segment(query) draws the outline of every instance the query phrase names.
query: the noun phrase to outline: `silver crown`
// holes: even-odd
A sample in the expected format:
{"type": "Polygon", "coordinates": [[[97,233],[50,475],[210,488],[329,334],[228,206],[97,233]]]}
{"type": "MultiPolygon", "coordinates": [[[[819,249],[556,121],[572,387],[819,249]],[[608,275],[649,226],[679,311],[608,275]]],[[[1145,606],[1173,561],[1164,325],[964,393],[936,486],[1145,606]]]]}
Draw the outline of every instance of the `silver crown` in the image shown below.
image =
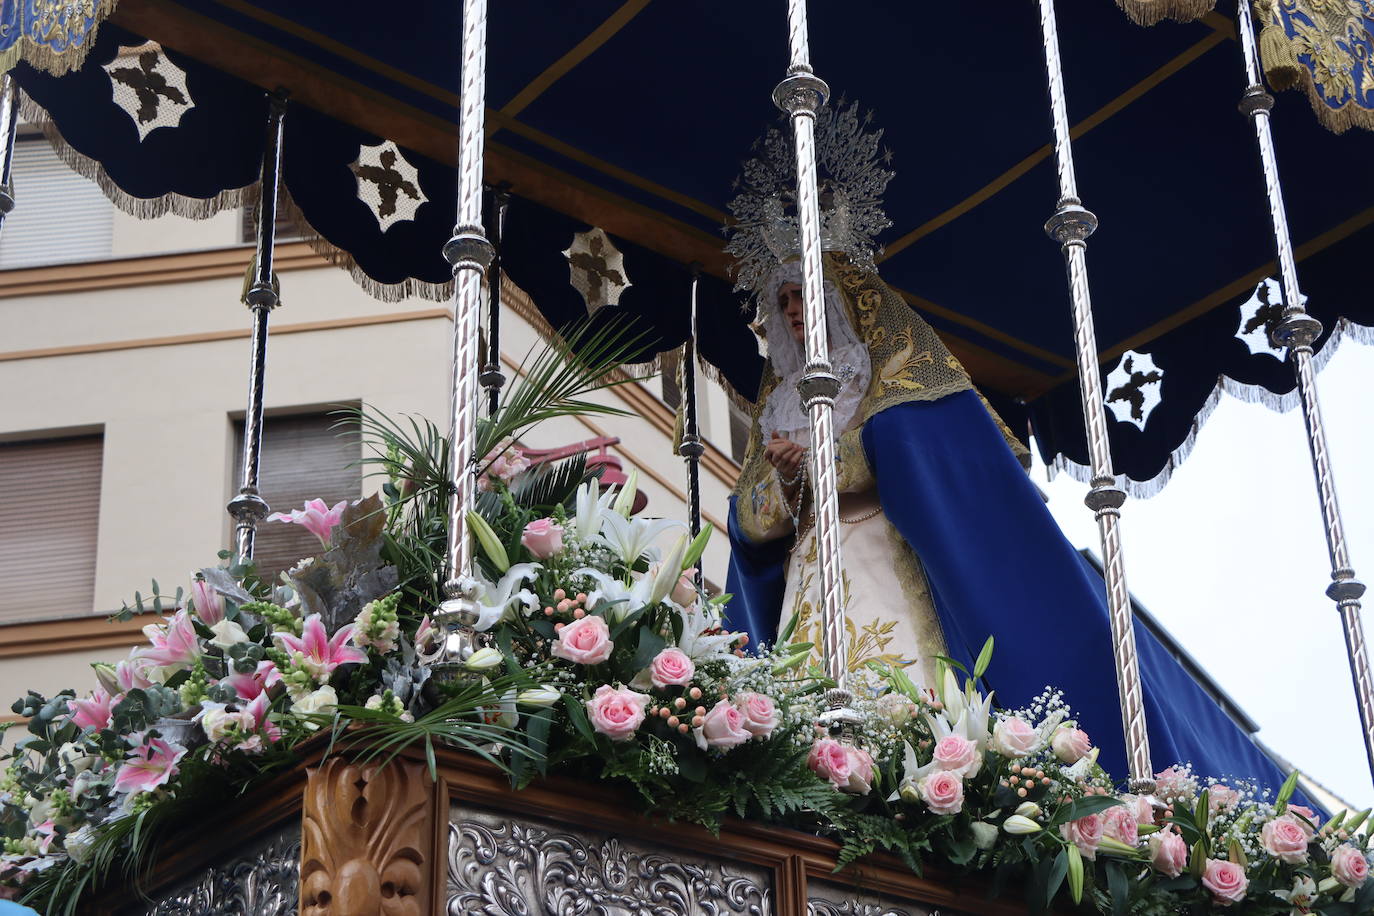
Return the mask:
{"type": "MultiPolygon", "coordinates": [[[[816,138],[821,217],[821,249],[843,252],[859,267],[872,269],[876,235],[892,224],[882,209],[881,196],[894,173],[885,167],[891,153],[879,149],[882,131],[868,129],[872,113],[860,116],[858,103],[822,107],[817,113],[816,138]]],[[[781,127],[770,128],[755,144],[756,156],[746,162],[735,185],[739,192],[728,206],[735,221],[725,230],[729,237],[725,250],[735,257],[735,289],[759,293],[778,264],[800,256],[800,231],[796,205],[796,168],[790,130],[785,122],[781,127]]]]}

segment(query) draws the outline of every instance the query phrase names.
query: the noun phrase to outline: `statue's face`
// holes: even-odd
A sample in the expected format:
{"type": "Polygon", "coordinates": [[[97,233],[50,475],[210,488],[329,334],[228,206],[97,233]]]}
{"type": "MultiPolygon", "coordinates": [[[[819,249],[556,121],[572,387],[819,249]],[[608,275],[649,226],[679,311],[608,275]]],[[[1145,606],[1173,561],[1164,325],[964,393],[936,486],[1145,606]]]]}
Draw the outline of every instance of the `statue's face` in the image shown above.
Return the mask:
{"type": "Polygon", "coordinates": [[[803,301],[801,285],[796,283],[787,283],[780,287],[778,293],[778,306],[783,313],[793,336],[799,343],[804,341],[805,334],[803,301]]]}

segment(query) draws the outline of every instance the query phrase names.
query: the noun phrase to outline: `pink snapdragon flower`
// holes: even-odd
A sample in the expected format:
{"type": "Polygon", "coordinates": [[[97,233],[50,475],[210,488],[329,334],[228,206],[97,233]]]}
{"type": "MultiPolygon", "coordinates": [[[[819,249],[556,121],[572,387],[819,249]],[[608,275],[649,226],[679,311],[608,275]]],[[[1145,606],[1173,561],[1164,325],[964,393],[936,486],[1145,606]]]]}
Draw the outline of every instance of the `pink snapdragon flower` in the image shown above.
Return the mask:
{"type": "Polygon", "coordinates": [[[153,625],[144,628],[145,634],[149,637],[151,645],[138,651],[139,657],[158,667],[191,668],[202,654],[195,629],[188,613],[183,609],[177,611],[165,627],[153,625]]]}
{"type": "Polygon", "coordinates": [[[317,537],[323,546],[328,547],[333,530],[341,521],[343,512],[348,505],[348,500],[341,500],[331,508],[321,499],[317,498],[306,502],[302,510],[293,510],[289,513],[274,513],[265,520],[299,524],[317,537]]]}
{"type": "Polygon", "coordinates": [[[224,618],[225,607],[222,596],[211,587],[208,583],[201,579],[195,579],[192,584],[192,596],[196,616],[208,626],[213,626],[224,618]]]}
{"type": "Polygon", "coordinates": [[[341,665],[367,662],[367,656],[364,651],[353,646],[345,645],[353,635],[354,626],[349,624],[339,628],[332,638],[328,636],[319,614],[311,614],[304,620],[302,636],[279,632],[272,634],[282,649],[295,658],[298,652],[301,657],[296,659],[300,666],[317,680],[325,679],[341,665]]]}
{"type": "Polygon", "coordinates": [[[274,662],[267,659],[258,663],[255,671],[248,673],[235,672],[223,679],[222,683],[227,683],[234,688],[239,698],[245,701],[254,700],[281,681],[282,677],[274,662]]]}
{"type": "Polygon", "coordinates": [[[140,742],[120,766],[114,781],[114,791],[122,793],[134,793],[150,791],[164,785],[180,771],[177,764],[187,751],[184,747],[170,743],[160,738],[146,738],[144,734],[138,734],[130,737],[140,742]]]}
{"type": "Polygon", "coordinates": [[[511,445],[504,448],[497,447],[483,459],[480,466],[486,466],[486,471],[478,480],[477,484],[479,491],[489,490],[495,481],[500,481],[508,485],[514,478],[529,468],[531,463],[518,446],[511,445]]]}
{"type": "Polygon", "coordinates": [[[72,716],[72,722],[82,729],[89,727],[99,730],[107,728],[111,724],[112,708],[117,700],[102,688],[96,688],[88,698],[80,700],[68,700],[68,709],[72,716]]]}

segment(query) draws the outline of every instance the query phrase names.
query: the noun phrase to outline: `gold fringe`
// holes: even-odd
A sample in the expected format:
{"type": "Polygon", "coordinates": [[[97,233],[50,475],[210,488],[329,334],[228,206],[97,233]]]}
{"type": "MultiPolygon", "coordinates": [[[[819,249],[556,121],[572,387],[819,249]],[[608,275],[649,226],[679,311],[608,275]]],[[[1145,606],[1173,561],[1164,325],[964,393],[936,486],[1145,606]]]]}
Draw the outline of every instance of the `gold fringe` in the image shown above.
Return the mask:
{"type": "Polygon", "coordinates": [[[1189,22],[1197,19],[1214,9],[1216,0],[1117,0],[1117,4],[1134,23],[1144,26],[1153,25],[1165,19],[1169,19],[1181,22],[1189,22]]]}
{"type": "Polygon", "coordinates": [[[1258,41],[1261,62],[1267,81],[1276,90],[1284,90],[1296,87],[1306,70],[1298,59],[1292,43],[1285,33],[1282,27],[1269,20],[1262,29],[1258,41]]]}
{"type": "Polygon", "coordinates": [[[108,174],[101,163],[86,156],[68,145],[46,110],[21,91],[18,96],[21,118],[38,127],[60,160],[78,174],[95,182],[105,196],[119,209],[139,219],[152,219],[169,213],[190,219],[206,219],[224,210],[257,205],[259,192],[257,182],[241,188],[224,190],[212,198],[203,199],[170,194],[155,198],[134,197],[121,189],[108,174]]]}
{"type": "Polygon", "coordinates": [[[9,72],[21,59],[37,69],[43,70],[55,76],[62,76],[81,67],[95,41],[99,27],[114,10],[118,0],[98,0],[94,7],[92,24],[80,43],[61,52],[57,51],[46,45],[34,43],[25,35],[0,56],[0,73],[9,72]]]}
{"type": "Polygon", "coordinates": [[[433,283],[411,278],[392,284],[380,282],[368,275],[357,263],[351,254],[327,241],[309,222],[291,197],[289,190],[283,182],[280,188],[278,207],[299,235],[314,251],[331,264],[348,271],[354,282],[373,298],[390,304],[417,297],[436,302],[446,302],[453,297],[453,282],[433,283]]]}
{"type": "Polygon", "coordinates": [[[1321,125],[1335,134],[1340,134],[1354,127],[1374,131],[1374,110],[1365,108],[1355,103],[1353,99],[1339,109],[1333,109],[1322,100],[1316,82],[1311,73],[1306,67],[1302,67],[1298,83],[1305,93],[1316,117],[1321,125]]]}

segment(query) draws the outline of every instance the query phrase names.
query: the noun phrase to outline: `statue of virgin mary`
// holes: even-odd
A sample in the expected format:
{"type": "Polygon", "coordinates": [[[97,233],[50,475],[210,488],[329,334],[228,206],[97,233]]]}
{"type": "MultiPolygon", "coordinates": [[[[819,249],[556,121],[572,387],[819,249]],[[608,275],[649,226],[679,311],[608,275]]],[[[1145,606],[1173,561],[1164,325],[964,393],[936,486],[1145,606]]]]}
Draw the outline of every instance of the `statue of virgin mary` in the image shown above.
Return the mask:
{"type": "MultiPolygon", "coordinates": [[[[873,263],[873,235],[888,225],[877,201],[891,175],[878,164],[876,133],[865,132],[853,108],[821,111],[817,125],[823,192],[824,297],[831,366],[842,382],[833,414],[848,668],[853,671],[871,661],[904,666],[913,679],[932,685],[933,656],[944,655],[969,667],[989,635],[997,646],[986,680],[1004,709],[1023,706],[1051,685],[1063,690],[1078,722],[1101,748],[1100,764],[1118,778],[1126,776],[1124,739],[1103,581],[1064,537],[1022,466],[1028,452],[977,392],[965,371],[928,324],[881,280],[873,263]]],[[[728,251],[736,256],[738,285],[755,293],[757,328],[767,355],[748,448],[730,505],[729,623],[768,643],[796,615],[796,640],[820,643],[821,607],[808,472],[809,424],[797,387],[805,367],[795,225],[785,214],[795,177],[786,129],[769,131],[745,169],[728,251]]],[[[1285,776],[1173,654],[1137,622],[1136,636],[1154,769],[1188,761],[1206,775],[1248,777],[1277,789],[1285,776]]]]}

